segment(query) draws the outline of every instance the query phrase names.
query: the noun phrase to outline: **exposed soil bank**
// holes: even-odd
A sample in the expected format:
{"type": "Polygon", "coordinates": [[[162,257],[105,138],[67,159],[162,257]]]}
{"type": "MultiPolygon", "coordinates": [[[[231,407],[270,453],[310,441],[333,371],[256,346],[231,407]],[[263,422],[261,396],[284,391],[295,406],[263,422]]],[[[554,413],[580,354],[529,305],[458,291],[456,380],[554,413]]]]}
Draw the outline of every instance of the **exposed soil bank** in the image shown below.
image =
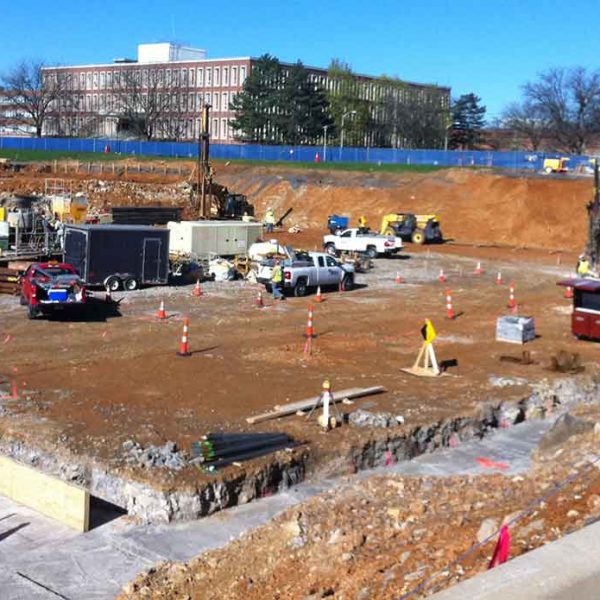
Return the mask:
{"type": "Polygon", "coordinates": [[[532,416],[542,416],[554,407],[554,401],[534,393],[517,405],[501,403],[497,405],[487,404],[475,415],[467,417],[457,417],[410,429],[396,427],[389,430],[372,430],[371,439],[360,446],[353,445],[311,453],[308,447],[260,459],[261,467],[222,477],[216,477],[213,482],[201,484],[194,489],[158,489],[105,468],[96,461],[45,452],[20,441],[11,441],[7,435],[3,437],[0,447],[2,453],[62,479],[87,488],[93,495],[127,510],[129,515],[149,523],[196,519],[229,507],[246,503],[295,485],[307,478],[341,475],[413,458],[425,453],[484,436],[495,428],[512,426],[532,416]]]}

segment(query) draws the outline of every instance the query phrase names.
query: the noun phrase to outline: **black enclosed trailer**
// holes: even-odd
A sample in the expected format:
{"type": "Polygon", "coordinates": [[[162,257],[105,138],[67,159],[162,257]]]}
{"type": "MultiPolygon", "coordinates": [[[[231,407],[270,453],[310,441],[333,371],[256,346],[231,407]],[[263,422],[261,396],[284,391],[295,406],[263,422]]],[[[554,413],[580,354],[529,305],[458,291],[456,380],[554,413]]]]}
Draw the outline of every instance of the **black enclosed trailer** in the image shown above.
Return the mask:
{"type": "Polygon", "coordinates": [[[101,285],[115,292],[121,287],[128,290],[133,290],[144,284],[164,284],[168,282],[169,268],[169,230],[165,228],[131,225],[76,225],[66,224],[65,229],[64,252],[64,262],[73,265],[83,280],[89,285],[101,285]]]}

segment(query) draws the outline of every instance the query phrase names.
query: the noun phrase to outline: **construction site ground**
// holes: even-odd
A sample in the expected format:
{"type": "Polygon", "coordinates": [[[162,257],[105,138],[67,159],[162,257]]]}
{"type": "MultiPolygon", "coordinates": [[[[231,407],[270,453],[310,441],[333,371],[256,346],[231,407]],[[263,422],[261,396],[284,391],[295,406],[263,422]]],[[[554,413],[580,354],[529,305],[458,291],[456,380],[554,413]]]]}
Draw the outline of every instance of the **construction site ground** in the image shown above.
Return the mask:
{"type": "MultiPolygon", "coordinates": [[[[5,396],[0,405],[0,430],[3,440],[16,439],[66,457],[86,457],[123,476],[162,490],[192,489],[217,477],[233,477],[241,472],[235,465],[213,475],[190,466],[179,471],[128,464],[122,444],[130,439],[145,446],[173,440],[184,450],[209,431],[284,431],[305,445],[321,471],[348,472],[355,466],[341,464],[352,448],[360,448],[391,431],[346,425],[324,434],[314,421],[296,415],[250,427],[245,419],[280,404],[317,395],[326,376],[331,378],[334,389],[383,385],[387,391],[342,407],[345,412],[359,408],[388,412],[405,418],[392,434],[459,416],[475,415],[484,403],[516,402],[531,394],[531,384],[564,376],[549,370],[551,357],[561,350],[580,354],[586,371],[593,369],[597,355],[596,345],[575,340],[570,333],[571,302],[555,282],[571,273],[586,233],[585,204],[592,194],[590,180],[507,177],[493,173],[450,170],[424,174],[383,174],[297,173],[277,168],[223,166],[217,180],[249,196],[260,216],[268,205],[279,211],[295,208],[285,227],[295,224],[303,228],[302,234],[276,233],[271,237],[308,249],[319,247],[327,215],[334,212],[355,217],[364,212],[374,226],[381,214],[402,209],[439,213],[448,245],[417,247],[410,245],[397,257],[375,260],[373,270],[357,276],[357,289],[347,292],[329,291],[320,305],[311,297],[275,302],[265,295],[265,309],[254,305],[260,286],[242,281],[203,284],[203,297],[192,296],[192,285],[148,289],[115,295],[117,310],[107,309],[101,293],[88,317],[72,319],[67,314],[29,322],[16,297],[0,296],[0,368],[5,396]],[[537,338],[523,347],[495,341],[496,318],[508,313],[508,282],[515,282],[518,314],[535,317],[537,338]],[[431,319],[439,335],[434,345],[439,359],[450,364],[444,377],[420,380],[400,370],[413,364],[421,344],[420,329],[424,318],[431,319]],[[309,357],[302,355],[308,304],[315,304],[313,353],[309,357]],[[184,316],[190,319],[191,357],[177,357],[184,316]],[[503,354],[518,358],[524,349],[531,351],[532,364],[501,361],[503,354]],[[446,290],[451,290],[457,319],[446,319],[446,290]],[[163,299],[169,318],[159,322],[156,310],[163,299]],[[498,271],[502,272],[503,285],[495,284],[498,271]],[[437,281],[442,268],[448,281],[437,281]],[[17,398],[8,397],[16,383],[17,398]],[[479,261],[484,273],[473,273],[479,261]]],[[[139,175],[129,180],[106,174],[101,181],[69,173],[100,210],[116,204],[185,204],[189,191],[181,178],[139,175]]],[[[265,597],[265,589],[281,588],[280,598],[328,595],[327,574],[311,587],[287,589],[270,575],[252,592],[237,581],[228,580],[229,592],[210,581],[217,597],[265,597]]],[[[0,193],[43,191],[44,177],[55,176],[33,167],[23,173],[0,176],[0,193]]],[[[508,513],[521,495],[538,493],[541,476],[509,486],[491,477],[489,485],[509,495],[501,514],[508,513]]],[[[404,485],[414,505],[425,491],[443,494],[447,484],[416,481],[404,485]]],[[[360,485],[385,489],[382,499],[395,494],[396,483],[374,481],[360,485]]],[[[363,488],[349,491],[347,506],[357,506],[353,496],[379,495],[363,488]]],[[[471,493],[476,504],[480,493],[488,493],[487,480],[477,481],[471,493]]],[[[267,456],[243,466],[247,474],[273,460],[267,456]]],[[[358,587],[373,570],[345,576],[358,587]]],[[[370,506],[365,504],[365,528],[375,528],[370,506]]],[[[360,528],[352,531],[352,547],[362,547],[360,528]]],[[[267,531],[256,547],[276,544],[267,531]]],[[[344,514],[333,495],[327,509],[344,514]]],[[[384,550],[373,547],[371,570],[384,550]]],[[[363,588],[349,589],[341,597],[352,597],[363,588]]],[[[313,518],[327,521],[327,516],[316,511],[313,518]]]]}
{"type": "Polygon", "coordinates": [[[298,440],[310,443],[311,454],[343,455],[350,445],[359,447],[374,435],[370,429],[343,427],[324,436],[314,422],[296,415],[250,427],[245,419],[282,403],[318,395],[324,377],[331,377],[335,389],[384,385],[388,392],[358,401],[354,406],[401,415],[409,429],[457,416],[470,416],[482,402],[518,401],[528,393],[528,383],[554,375],[548,369],[551,356],[561,350],[581,353],[584,363],[595,361],[596,346],[575,341],[569,331],[570,303],[555,282],[565,271],[553,266],[483,260],[484,275],[473,276],[474,260],[432,252],[406,253],[397,258],[376,260],[374,270],[358,277],[356,291],[326,294],[326,301],[315,306],[313,352],[309,358],[302,353],[309,298],[291,298],[278,304],[266,296],[266,308],[256,309],[255,300],[260,287],[243,282],[206,283],[200,299],[191,294],[192,287],[150,289],[118,295],[118,312],[104,317],[100,303],[98,320],[71,321],[67,315],[30,322],[14,297],[1,298],[3,373],[7,383],[17,382],[19,399],[3,401],[3,433],[43,446],[99,459],[118,469],[133,468],[132,476],[155,486],[193,486],[206,476],[191,467],[178,472],[124,466],[122,442],[161,445],[170,439],[185,449],[209,431],[285,431],[298,440]],[[507,314],[508,288],[494,283],[499,268],[506,280],[514,280],[521,314],[536,316],[538,339],[527,346],[535,363],[527,366],[500,362],[500,355],[520,356],[522,347],[494,341],[497,316],[507,314]],[[440,379],[417,379],[400,370],[413,364],[421,342],[419,330],[425,317],[432,319],[439,335],[435,345],[439,360],[458,362],[440,379]],[[191,357],[177,357],[184,315],[190,319],[191,357]],[[452,289],[456,321],[446,319],[445,290],[452,289]],[[165,300],[168,318],[159,322],[157,312],[160,301],[165,300]],[[449,278],[443,285],[436,279],[441,268],[449,278]],[[394,283],[399,270],[404,282],[394,283]],[[506,383],[493,377],[514,378],[506,383]]]}

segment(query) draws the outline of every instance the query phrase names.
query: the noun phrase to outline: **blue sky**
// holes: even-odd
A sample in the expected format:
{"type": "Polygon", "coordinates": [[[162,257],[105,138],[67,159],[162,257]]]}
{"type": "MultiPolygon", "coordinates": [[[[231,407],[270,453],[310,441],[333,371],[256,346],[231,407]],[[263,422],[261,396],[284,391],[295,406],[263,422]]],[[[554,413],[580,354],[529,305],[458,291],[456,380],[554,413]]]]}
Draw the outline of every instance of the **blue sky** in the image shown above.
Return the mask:
{"type": "Polygon", "coordinates": [[[306,64],[326,67],[332,58],[339,58],[351,64],[355,71],[367,74],[397,76],[410,81],[429,82],[451,86],[455,96],[472,91],[481,97],[488,110],[488,116],[497,116],[510,101],[519,98],[521,85],[549,67],[580,65],[591,69],[599,67],[598,2],[582,0],[453,0],[404,1],[382,0],[310,1],[300,0],[260,1],[226,0],[209,2],[186,0],[157,1],[149,0],[30,0],[23,2],[0,0],[0,19],[2,35],[0,71],[4,71],[23,57],[43,58],[47,63],[80,64],[111,61],[114,57],[135,56],[137,43],[173,40],[206,49],[209,57],[256,56],[268,52],[285,61],[300,59],[306,64]]]}

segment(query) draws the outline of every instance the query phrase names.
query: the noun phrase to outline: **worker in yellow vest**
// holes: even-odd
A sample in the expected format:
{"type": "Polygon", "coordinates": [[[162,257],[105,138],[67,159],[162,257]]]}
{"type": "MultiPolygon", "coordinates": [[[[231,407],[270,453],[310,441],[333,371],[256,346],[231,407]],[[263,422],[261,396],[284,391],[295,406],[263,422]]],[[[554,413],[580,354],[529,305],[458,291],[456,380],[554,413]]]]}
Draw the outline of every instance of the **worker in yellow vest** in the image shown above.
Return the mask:
{"type": "Polygon", "coordinates": [[[577,275],[581,277],[586,277],[590,275],[590,263],[588,257],[582,253],[579,258],[576,269],[577,275]]]}
{"type": "Polygon", "coordinates": [[[279,300],[285,300],[285,297],[282,291],[283,277],[283,270],[280,261],[276,260],[272,271],[271,280],[272,294],[274,299],[279,300]]]}
{"type": "Polygon", "coordinates": [[[370,231],[369,230],[366,217],[361,215],[358,219],[358,232],[362,234],[366,234],[370,231]]]}
{"type": "Polygon", "coordinates": [[[264,220],[266,227],[266,232],[268,233],[272,233],[276,222],[275,215],[275,214],[272,208],[269,208],[266,212],[264,220]]]}

